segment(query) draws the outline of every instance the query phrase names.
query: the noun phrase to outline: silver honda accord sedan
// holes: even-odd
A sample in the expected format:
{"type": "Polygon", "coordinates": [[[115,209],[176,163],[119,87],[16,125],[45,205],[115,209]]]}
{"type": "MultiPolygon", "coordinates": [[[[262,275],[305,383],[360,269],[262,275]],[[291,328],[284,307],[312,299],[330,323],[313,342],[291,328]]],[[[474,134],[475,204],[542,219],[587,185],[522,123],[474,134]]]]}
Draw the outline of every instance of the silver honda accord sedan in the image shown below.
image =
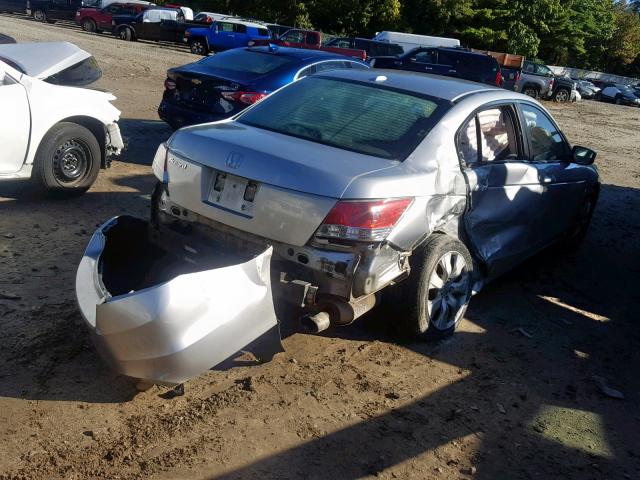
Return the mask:
{"type": "MultiPolygon", "coordinates": [[[[343,70],[313,75],[283,88],[232,119],[180,129],[157,151],[152,168],[159,181],[154,193],[149,233],[174,260],[157,278],[165,281],[181,273],[242,264],[245,271],[259,271],[236,285],[231,274],[207,286],[224,297],[210,303],[239,304],[246,289],[248,305],[260,305],[272,293],[276,309],[288,303],[309,330],[319,332],[331,325],[346,325],[374,307],[379,301],[392,302],[396,315],[391,319],[422,338],[441,338],[453,333],[471,297],[486,282],[555,242],[575,247],[585,235],[598,198],[599,182],[593,149],[571,145],[548,112],[530,97],[480,84],[434,76],[394,71],[343,70]],[[259,283],[266,286],[252,301],[251,287],[259,283]],[[270,256],[269,280],[263,275],[270,256]],[[222,265],[211,259],[228,258],[222,265]]],[[[196,327],[176,328],[180,296],[166,293],[161,301],[136,301],[137,316],[148,321],[168,304],[172,309],[173,352],[186,346],[196,327]]],[[[259,332],[266,331],[276,322],[273,313],[256,309],[251,320],[241,311],[242,323],[215,341],[228,344],[258,321],[269,318],[259,332]]],[[[104,244],[106,227],[94,244],[97,250],[78,279],[79,299],[104,244]]],[[[117,331],[122,331],[127,309],[121,301],[117,312],[102,304],[105,326],[107,316],[118,317],[117,331]]],[[[157,256],[146,247],[142,255],[148,268],[157,256]]],[[[202,288],[205,277],[194,277],[189,291],[202,288]]],[[[123,294],[137,289],[128,281],[118,289],[123,294]]],[[[196,308],[190,295],[188,311],[205,311],[211,306],[196,308]]],[[[149,287],[154,281],[147,278],[142,286],[149,287]]]]}
{"type": "Polygon", "coordinates": [[[204,236],[226,241],[228,247],[254,245],[256,255],[268,244],[274,247],[273,264],[284,282],[304,285],[302,298],[286,297],[306,307],[305,319],[310,328],[349,323],[374,305],[376,293],[397,283],[400,296],[396,307],[406,310],[401,317],[416,334],[439,337],[452,333],[463,313],[475,286],[519,263],[554,242],[580,239],[585,233],[598,196],[599,185],[593,151],[582,147],[572,148],[549,113],[539,103],[524,96],[470,82],[407,73],[346,70],[308,78],[283,89],[232,120],[179,130],[157,154],[154,170],[162,183],[155,198],[157,223],[201,229],[204,236]]]}

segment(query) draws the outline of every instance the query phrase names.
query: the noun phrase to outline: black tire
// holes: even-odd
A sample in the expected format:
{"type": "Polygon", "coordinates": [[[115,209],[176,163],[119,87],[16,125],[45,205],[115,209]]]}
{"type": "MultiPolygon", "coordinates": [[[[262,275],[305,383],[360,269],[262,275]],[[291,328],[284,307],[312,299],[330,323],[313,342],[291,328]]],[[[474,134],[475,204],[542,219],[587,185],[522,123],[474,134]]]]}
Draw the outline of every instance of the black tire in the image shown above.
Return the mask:
{"type": "Polygon", "coordinates": [[[86,192],[94,182],[99,172],[102,158],[100,144],[92,132],[80,125],[68,122],[61,122],[50,129],[39,145],[35,158],[32,179],[39,189],[48,193],[66,196],[80,195],[86,192]]]}
{"type": "Polygon", "coordinates": [[[571,91],[566,88],[559,88],[554,92],[553,99],[554,101],[558,103],[566,103],[570,101],[571,97],[571,91]]]}
{"type": "Polygon", "coordinates": [[[82,30],[83,30],[90,33],[95,33],[97,29],[97,26],[94,20],[89,18],[87,18],[82,20],[81,26],[82,30]]]}
{"type": "Polygon", "coordinates": [[[617,105],[621,105],[622,103],[622,99],[620,95],[619,95],[615,97],[615,104],[617,105]]]}
{"type": "Polygon", "coordinates": [[[45,11],[41,9],[37,9],[33,11],[32,16],[34,20],[42,23],[48,22],[47,15],[45,11]]]}
{"type": "Polygon", "coordinates": [[[408,334],[427,340],[435,340],[444,338],[453,334],[457,325],[464,314],[471,296],[473,272],[473,263],[470,253],[463,243],[447,235],[433,235],[425,244],[414,251],[411,260],[412,271],[409,278],[395,287],[399,293],[398,302],[393,307],[401,309],[403,331],[408,334]],[[454,263],[462,268],[457,276],[454,269],[448,276],[442,266],[448,262],[449,267],[454,263]],[[434,288],[432,281],[434,274],[444,282],[441,288],[434,288]],[[451,299],[458,306],[450,310],[443,308],[445,303],[449,306],[447,299],[451,299]],[[432,300],[442,298],[440,309],[436,309],[436,303],[432,300]],[[455,263],[462,261],[462,264],[455,263]]]}
{"type": "Polygon", "coordinates": [[[190,50],[192,54],[205,56],[209,54],[209,49],[206,41],[202,39],[197,38],[190,41],[189,46],[190,44],[190,50]]]}
{"type": "Polygon", "coordinates": [[[132,40],[133,36],[130,28],[126,27],[125,27],[118,30],[118,36],[121,40],[130,41],[132,40]]]}
{"type": "Polygon", "coordinates": [[[538,98],[539,94],[539,90],[536,87],[528,85],[522,89],[522,93],[533,98],[538,98]]]}

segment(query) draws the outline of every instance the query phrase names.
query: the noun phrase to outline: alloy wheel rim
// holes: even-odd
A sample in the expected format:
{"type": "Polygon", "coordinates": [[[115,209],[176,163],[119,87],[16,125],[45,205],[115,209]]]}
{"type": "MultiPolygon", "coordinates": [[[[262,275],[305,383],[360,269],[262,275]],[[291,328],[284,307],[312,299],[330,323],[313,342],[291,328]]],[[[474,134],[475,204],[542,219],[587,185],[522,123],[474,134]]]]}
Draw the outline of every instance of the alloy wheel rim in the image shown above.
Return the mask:
{"type": "Polygon", "coordinates": [[[530,89],[525,89],[524,94],[531,97],[535,97],[535,90],[528,88],[530,89]]]}
{"type": "Polygon", "coordinates": [[[60,183],[65,184],[75,183],[81,180],[86,176],[90,169],[92,158],[90,150],[86,144],[78,139],[71,139],[58,147],[54,155],[53,164],[53,172],[55,177],[60,183]]]}
{"type": "Polygon", "coordinates": [[[429,277],[427,297],[427,307],[431,323],[439,330],[446,330],[456,325],[463,313],[463,307],[469,300],[469,272],[465,258],[460,252],[450,251],[441,256],[429,277]]]}
{"type": "Polygon", "coordinates": [[[38,10],[39,11],[34,12],[34,19],[37,21],[42,21],[44,18],[44,13],[38,10]]]}
{"type": "Polygon", "coordinates": [[[193,45],[193,47],[194,53],[198,54],[202,54],[203,50],[203,47],[201,42],[199,41],[194,41],[192,45],[193,45]]]}
{"type": "Polygon", "coordinates": [[[561,102],[566,102],[568,97],[567,92],[564,90],[562,90],[558,92],[557,97],[558,101],[561,102]]]}

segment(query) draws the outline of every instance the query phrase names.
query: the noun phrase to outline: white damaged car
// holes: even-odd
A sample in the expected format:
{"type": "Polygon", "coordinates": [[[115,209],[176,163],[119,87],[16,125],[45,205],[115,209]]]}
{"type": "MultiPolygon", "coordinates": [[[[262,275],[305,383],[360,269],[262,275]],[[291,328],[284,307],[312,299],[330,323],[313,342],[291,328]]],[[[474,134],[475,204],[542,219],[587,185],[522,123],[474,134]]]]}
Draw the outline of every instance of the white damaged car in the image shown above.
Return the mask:
{"type": "Polygon", "coordinates": [[[112,94],[85,88],[81,88],[98,80],[102,73],[95,59],[87,52],[68,42],[0,44],[0,145],[0,180],[30,179],[43,191],[61,194],[81,194],[90,188],[101,169],[109,166],[111,156],[119,154],[124,147],[118,124],[120,111],[110,103],[116,98],[112,94]]]}

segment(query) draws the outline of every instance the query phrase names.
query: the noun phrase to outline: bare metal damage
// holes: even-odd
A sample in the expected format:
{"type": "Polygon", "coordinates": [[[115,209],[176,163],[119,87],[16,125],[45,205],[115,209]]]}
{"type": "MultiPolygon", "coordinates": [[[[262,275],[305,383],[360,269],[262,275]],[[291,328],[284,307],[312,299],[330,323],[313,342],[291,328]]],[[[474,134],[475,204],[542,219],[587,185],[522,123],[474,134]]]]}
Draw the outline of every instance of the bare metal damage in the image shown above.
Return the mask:
{"type": "MultiPolygon", "coordinates": [[[[136,272],[157,270],[158,250],[152,239],[136,242],[136,238],[144,237],[147,223],[131,217],[115,217],[102,225],[92,237],[77,272],[76,289],[78,304],[100,352],[118,372],[131,377],[169,384],[181,383],[229,359],[239,351],[249,350],[262,360],[268,360],[282,348],[271,292],[270,267],[272,249],[268,248],[259,255],[245,262],[201,271],[194,271],[197,267],[193,265],[177,269],[188,272],[150,286],[154,278],[135,279],[136,272]],[[132,256],[139,257],[140,264],[127,266],[132,256]],[[128,291],[136,281],[144,288],[128,291]],[[146,264],[141,253],[149,254],[150,263],[146,264]],[[117,294],[112,294],[107,287],[115,289],[117,294]],[[115,260],[124,257],[119,266],[115,260]]],[[[166,273],[156,273],[157,278],[164,280],[166,273]]]]}
{"type": "Polygon", "coordinates": [[[108,156],[116,156],[120,154],[125,147],[124,143],[118,124],[115,122],[106,125],[106,148],[108,156]]]}

